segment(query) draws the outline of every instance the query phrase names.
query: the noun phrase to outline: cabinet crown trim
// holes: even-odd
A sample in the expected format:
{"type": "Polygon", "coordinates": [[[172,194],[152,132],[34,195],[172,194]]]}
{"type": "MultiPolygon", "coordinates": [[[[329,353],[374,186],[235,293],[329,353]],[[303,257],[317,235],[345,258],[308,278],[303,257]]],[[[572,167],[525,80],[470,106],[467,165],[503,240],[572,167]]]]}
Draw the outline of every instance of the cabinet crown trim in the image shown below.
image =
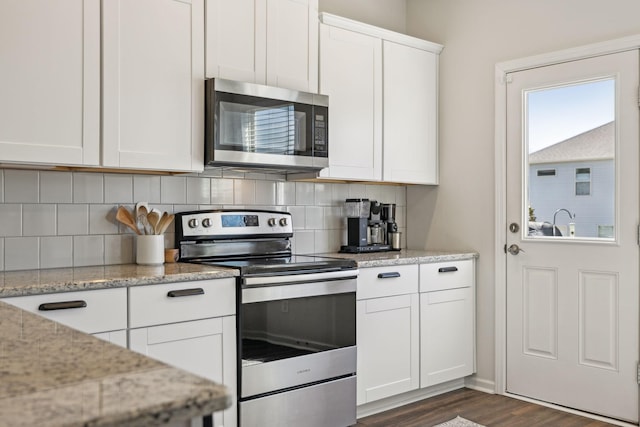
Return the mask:
{"type": "Polygon", "coordinates": [[[319,14],[320,23],[373,36],[388,41],[398,43],[437,54],[441,52],[444,46],[439,44],[428,41],[404,34],[371,25],[324,12],[319,14]]]}

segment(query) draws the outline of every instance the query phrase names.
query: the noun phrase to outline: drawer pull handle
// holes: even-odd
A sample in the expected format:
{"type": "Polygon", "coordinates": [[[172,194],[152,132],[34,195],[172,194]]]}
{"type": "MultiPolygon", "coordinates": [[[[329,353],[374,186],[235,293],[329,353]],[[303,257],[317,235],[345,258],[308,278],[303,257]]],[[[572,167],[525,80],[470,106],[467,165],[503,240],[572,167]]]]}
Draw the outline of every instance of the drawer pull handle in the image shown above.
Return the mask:
{"type": "Polygon", "coordinates": [[[377,277],[380,279],[393,278],[397,278],[401,277],[401,274],[398,272],[388,272],[386,273],[379,273],[377,277]]]}
{"type": "Polygon", "coordinates": [[[439,268],[438,271],[440,273],[454,272],[458,271],[458,268],[454,266],[452,267],[447,267],[439,268]]]}
{"type": "Polygon", "coordinates": [[[198,295],[202,295],[206,292],[201,288],[194,288],[192,289],[176,290],[170,291],[167,293],[167,297],[180,297],[198,295]]]}
{"type": "Polygon", "coordinates": [[[45,311],[62,310],[67,309],[82,308],[87,307],[86,301],[82,300],[75,301],[68,301],[60,302],[44,303],[39,305],[38,310],[41,311],[45,311]]]}

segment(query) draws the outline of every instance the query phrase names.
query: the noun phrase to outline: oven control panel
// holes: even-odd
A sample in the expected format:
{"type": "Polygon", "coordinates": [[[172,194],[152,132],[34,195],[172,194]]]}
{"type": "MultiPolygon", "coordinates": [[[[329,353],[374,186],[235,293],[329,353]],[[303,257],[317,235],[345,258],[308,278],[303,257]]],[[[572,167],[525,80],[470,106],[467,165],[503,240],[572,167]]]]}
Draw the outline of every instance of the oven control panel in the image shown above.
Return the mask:
{"type": "Polygon", "coordinates": [[[191,236],[239,236],[248,235],[293,234],[292,218],[290,212],[246,210],[216,210],[214,211],[200,211],[186,212],[177,214],[177,220],[181,222],[182,235],[186,237],[191,236]]]}

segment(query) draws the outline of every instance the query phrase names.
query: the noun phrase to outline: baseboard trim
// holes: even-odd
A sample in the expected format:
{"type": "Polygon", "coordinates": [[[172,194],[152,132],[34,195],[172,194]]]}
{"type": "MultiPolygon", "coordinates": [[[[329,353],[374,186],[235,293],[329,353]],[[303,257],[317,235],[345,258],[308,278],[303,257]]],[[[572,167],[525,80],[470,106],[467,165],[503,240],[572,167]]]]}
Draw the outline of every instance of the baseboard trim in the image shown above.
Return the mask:
{"type": "Polygon", "coordinates": [[[396,408],[441,394],[465,387],[465,379],[458,379],[452,381],[422,389],[415,390],[362,405],[357,407],[357,417],[358,419],[396,408]]]}
{"type": "Polygon", "coordinates": [[[475,390],[491,394],[495,394],[496,392],[495,385],[495,381],[479,378],[472,376],[465,378],[465,387],[475,390]]]}

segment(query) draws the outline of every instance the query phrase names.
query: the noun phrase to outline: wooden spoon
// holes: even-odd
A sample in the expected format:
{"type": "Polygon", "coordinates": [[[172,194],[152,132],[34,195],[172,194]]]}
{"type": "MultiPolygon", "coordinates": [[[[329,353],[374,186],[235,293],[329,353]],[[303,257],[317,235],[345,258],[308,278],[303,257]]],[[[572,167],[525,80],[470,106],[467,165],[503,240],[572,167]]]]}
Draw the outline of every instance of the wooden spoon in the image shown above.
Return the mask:
{"type": "Polygon", "coordinates": [[[162,217],[156,231],[156,234],[164,234],[166,230],[173,220],[174,218],[174,214],[166,214],[166,212],[164,213],[162,217]]]}
{"type": "Polygon", "coordinates": [[[147,220],[151,227],[152,233],[153,234],[160,234],[156,231],[158,230],[158,225],[160,220],[160,216],[158,212],[154,211],[152,211],[147,214],[147,220]]]}
{"type": "Polygon", "coordinates": [[[123,206],[119,206],[117,210],[116,216],[116,220],[133,230],[136,234],[140,235],[142,234],[136,225],[136,222],[131,212],[123,206]]]}

